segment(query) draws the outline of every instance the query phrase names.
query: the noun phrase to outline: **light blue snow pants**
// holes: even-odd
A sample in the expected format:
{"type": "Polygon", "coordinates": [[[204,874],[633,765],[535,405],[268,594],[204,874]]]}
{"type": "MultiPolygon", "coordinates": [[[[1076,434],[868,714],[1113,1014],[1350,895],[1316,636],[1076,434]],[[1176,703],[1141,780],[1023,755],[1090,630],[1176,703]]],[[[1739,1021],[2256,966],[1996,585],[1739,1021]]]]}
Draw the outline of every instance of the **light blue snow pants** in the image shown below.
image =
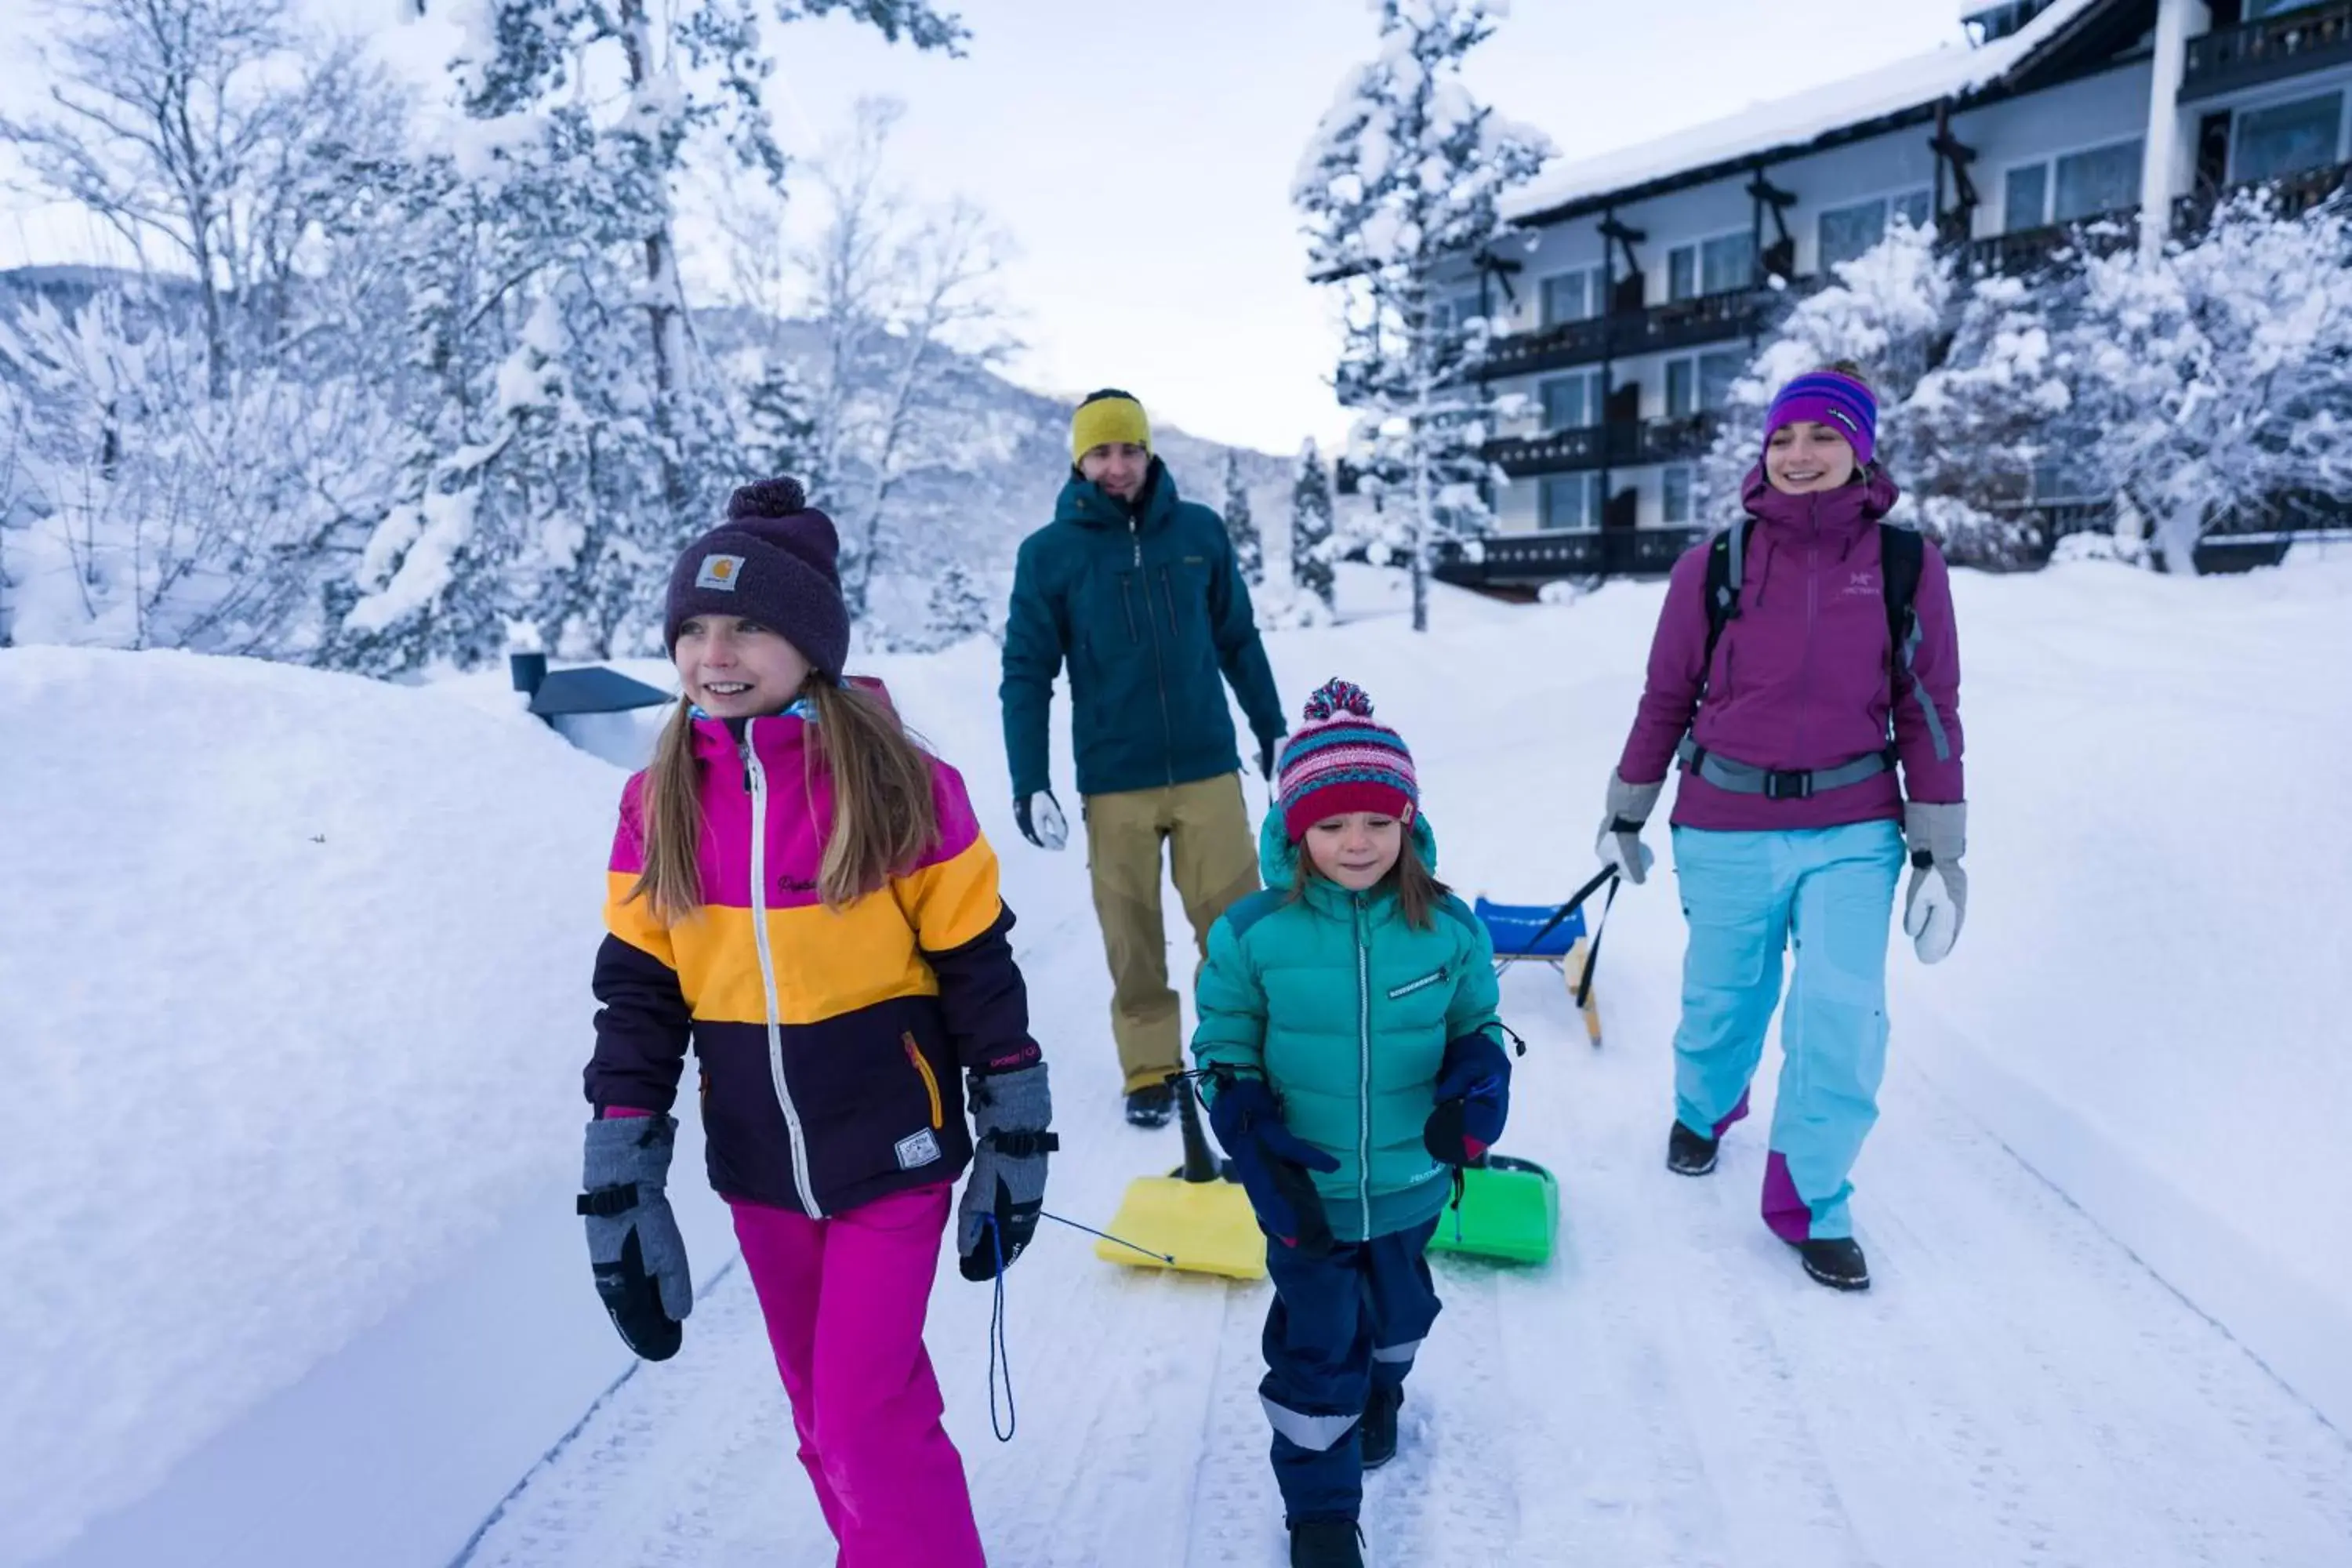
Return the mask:
{"type": "Polygon", "coordinates": [[[1672,850],[1689,933],[1676,1050],[1676,1116],[1685,1127],[1717,1137],[1748,1113],[1748,1089],[1782,986],[1784,947],[1796,949],[1781,1032],[1784,1055],[1762,1196],[1763,1216],[1774,1233],[1791,1242],[1851,1236],[1849,1173],[1874,1121],[1886,1047],[1885,970],[1894,900],[1905,848],[1896,823],[1878,821],[1825,829],[1734,833],[1675,827],[1672,850]]]}

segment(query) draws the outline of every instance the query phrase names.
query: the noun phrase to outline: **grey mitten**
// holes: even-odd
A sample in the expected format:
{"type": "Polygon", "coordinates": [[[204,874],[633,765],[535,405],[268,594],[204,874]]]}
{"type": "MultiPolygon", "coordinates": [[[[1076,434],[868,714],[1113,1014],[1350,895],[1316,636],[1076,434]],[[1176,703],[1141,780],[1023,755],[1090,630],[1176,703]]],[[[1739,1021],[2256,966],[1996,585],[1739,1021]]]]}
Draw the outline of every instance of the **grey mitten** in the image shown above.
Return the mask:
{"type": "Polygon", "coordinates": [[[1615,769],[1612,770],[1603,818],[1596,842],[1596,853],[1603,863],[1616,867],[1626,879],[1637,886],[1643,883],[1654,858],[1652,851],[1641,842],[1640,835],[1664,788],[1664,781],[1643,784],[1627,784],[1615,769]]]}
{"type": "Polygon", "coordinates": [[[1049,1153],[1058,1148],[1058,1138],[1050,1131],[1051,1107],[1045,1064],[1041,1063],[1006,1072],[968,1075],[968,1096],[974,1132],[974,1154],[958,1213],[959,1269],[967,1280],[989,1281],[1016,1258],[1034,1236],[1040,1216],[1049,1153]]]}
{"type": "Polygon", "coordinates": [[[676,1354],[682,1342],[682,1323],[692,1308],[692,1286],[683,1240],[664,1189],[674,1147],[677,1121],[666,1115],[607,1117],[591,1122],[586,1131],[583,1188],[575,1208],[584,1218],[596,1290],[624,1341],[642,1358],[658,1362],[676,1354]]]}
{"type": "Polygon", "coordinates": [[[1904,929],[1922,963],[1934,964],[1949,954],[1964,922],[1968,894],[1967,877],[1959,863],[1966,848],[1966,803],[1937,804],[1912,802],[1906,805],[1905,830],[1912,869],[1906,894],[1904,929]]]}

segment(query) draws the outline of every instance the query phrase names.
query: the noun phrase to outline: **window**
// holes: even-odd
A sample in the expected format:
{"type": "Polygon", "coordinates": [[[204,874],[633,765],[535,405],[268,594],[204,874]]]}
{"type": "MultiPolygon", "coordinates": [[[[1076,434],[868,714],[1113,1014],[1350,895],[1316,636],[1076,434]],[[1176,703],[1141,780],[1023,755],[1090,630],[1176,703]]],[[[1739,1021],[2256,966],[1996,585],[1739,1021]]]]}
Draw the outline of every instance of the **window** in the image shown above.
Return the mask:
{"type": "Polygon", "coordinates": [[[1706,241],[1701,247],[1701,292],[1710,294],[1748,288],[1754,284],[1757,255],[1753,232],[1745,231],[1706,241]]]}
{"type": "Polygon", "coordinates": [[[1540,492],[1540,526],[1547,531],[1595,531],[1601,526],[1601,479],[1597,473],[1546,477],[1542,481],[1540,492]]]}
{"type": "Polygon", "coordinates": [[[2345,95],[2338,91],[2316,97],[2237,113],[2234,130],[2232,161],[2235,180],[2264,180],[2336,163],[2345,95]]]}
{"type": "Polygon", "coordinates": [[[2143,142],[2137,139],[2062,157],[2055,161],[2052,222],[2068,223],[2137,206],[2143,160],[2143,142]]]}
{"type": "Polygon", "coordinates": [[[1541,285],[1542,324],[1546,327],[1594,319],[1598,314],[1602,284],[1597,268],[1582,268],[1545,277],[1541,285]]]}
{"type": "Polygon", "coordinates": [[[1473,289],[1439,297],[1432,308],[1432,322],[1440,332],[1454,332],[1466,330],[1469,322],[1486,313],[1478,291],[1473,289]]]}
{"type": "Polygon", "coordinates": [[[2046,222],[2047,165],[2038,163],[2008,170],[2004,188],[2004,232],[2015,233],[2041,226],[2046,222]]]}
{"type": "Polygon", "coordinates": [[[1882,198],[1823,211],[1819,217],[1820,269],[1824,271],[1840,263],[1852,261],[1872,249],[1885,235],[1888,205],[1882,198]]]}
{"type": "Polygon", "coordinates": [[[1539,386],[1544,430],[1548,432],[1579,429],[1601,424],[1601,395],[1598,373],[1585,373],[1546,380],[1539,386]]]}
{"type": "Polygon", "coordinates": [[[1753,232],[1743,231],[1668,249],[1668,300],[1675,300],[1749,288],[1754,282],[1757,252],[1753,232]]]}
{"type": "Polygon", "coordinates": [[[1819,216],[1820,266],[1822,269],[1860,258],[1884,239],[1889,223],[1898,217],[1919,228],[1928,225],[1933,195],[1925,189],[1889,198],[1878,198],[1823,211],[1819,216]]]}
{"type": "Polygon", "coordinates": [[[1728,401],[1731,387],[1746,369],[1746,357],[1739,353],[1719,351],[1667,361],[1666,367],[1666,416],[1674,419],[1686,418],[1699,413],[1721,409],[1728,401]]]}
{"type": "Polygon", "coordinates": [[[1662,473],[1663,504],[1663,521],[1668,525],[1689,525],[1694,520],[1694,471],[1687,464],[1666,467],[1662,473]]]}

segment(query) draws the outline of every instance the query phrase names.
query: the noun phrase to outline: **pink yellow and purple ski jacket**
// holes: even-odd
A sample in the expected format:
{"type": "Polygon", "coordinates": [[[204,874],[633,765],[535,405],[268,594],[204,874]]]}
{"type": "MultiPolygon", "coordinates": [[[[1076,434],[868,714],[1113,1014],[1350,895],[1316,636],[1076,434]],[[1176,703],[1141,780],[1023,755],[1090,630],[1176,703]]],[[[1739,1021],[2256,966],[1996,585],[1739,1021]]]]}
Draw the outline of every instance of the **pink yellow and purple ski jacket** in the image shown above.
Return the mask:
{"type": "Polygon", "coordinates": [[[671,927],[629,893],[644,867],[642,773],[625,784],[609,868],[605,936],[594,969],[596,1047],[584,1075],[587,1098],[598,1108],[667,1111],[674,1101],[689,1043],[698,1058],[709,1178],[719,1194],[824,1217],[899,1190],[955,1179],[971,1158],[961,1073],[1012,1070],[1043,1059],[1028,1030],[1025,988],[1007,937],[1014,920],[999,897],[997,858],[981,832],[960,774],[934,759],[932,775],[940,837],[932,850],[879,890],[828,910],[816,889],[834,802],[814,722],[795,713],[743,721],[693,721],[704,826],[699,860],[703,908],[671,927]]]}
{"type": "Polygon", "coordinates": [[[1897,680],[1881,575],[1879,523],[1900,494],[1882,470],[1871,469],[1867,481],[1805,496],[1771,489],[1759,465],[1748,479],[1742,500],[1756,523],[1748,536],[1738,616],[1727,622],[1707,667],[1706,541],[1685,552],[1675,566],[1649,657],[1645,689],[1618,769],[1628,784],[1664,780],[1685,730],[1704,750],[1758,768],[1814,771],[1838,766],[1887,747],[1890,723],[1902,781],[1893,770],[1802,799],[1775,799],[1727,792],[1685,770],[1671,818],[1675,826],[1732,831],[1823,828],[1902,816],[1904,800],[1952,804],[1964,799],[1958,640],[1948,566],[1933,542],[1927,542],[1915,603],[1918,637],[1908,678],[1897,680]]]}

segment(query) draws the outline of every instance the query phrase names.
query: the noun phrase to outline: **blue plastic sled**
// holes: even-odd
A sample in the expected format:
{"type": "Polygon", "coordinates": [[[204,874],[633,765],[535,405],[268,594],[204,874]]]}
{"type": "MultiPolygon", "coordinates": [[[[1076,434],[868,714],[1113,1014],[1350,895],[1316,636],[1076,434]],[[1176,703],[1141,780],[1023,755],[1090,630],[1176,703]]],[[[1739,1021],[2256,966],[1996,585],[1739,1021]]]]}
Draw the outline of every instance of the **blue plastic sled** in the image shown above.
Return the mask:
{"type": "MultiPolygon", "coordinates": [[[[1521,960],[1546,963],[1561,973],[1572,998],[1583,980],[1589,955],[1588,929],[1582,907],[1575,908],[1555,924],[1551,924],[1559,906],[1528,906],[1496,904],[1481,896],[1475,900],[1474,912],[1487,928],[1496,959],[1497,974],[1521,960]]],[[[1603,1042],[1596,994],[1587,992],[1581,1010],[1591,1045],[1597,1048],[1603,1042]]]]}

